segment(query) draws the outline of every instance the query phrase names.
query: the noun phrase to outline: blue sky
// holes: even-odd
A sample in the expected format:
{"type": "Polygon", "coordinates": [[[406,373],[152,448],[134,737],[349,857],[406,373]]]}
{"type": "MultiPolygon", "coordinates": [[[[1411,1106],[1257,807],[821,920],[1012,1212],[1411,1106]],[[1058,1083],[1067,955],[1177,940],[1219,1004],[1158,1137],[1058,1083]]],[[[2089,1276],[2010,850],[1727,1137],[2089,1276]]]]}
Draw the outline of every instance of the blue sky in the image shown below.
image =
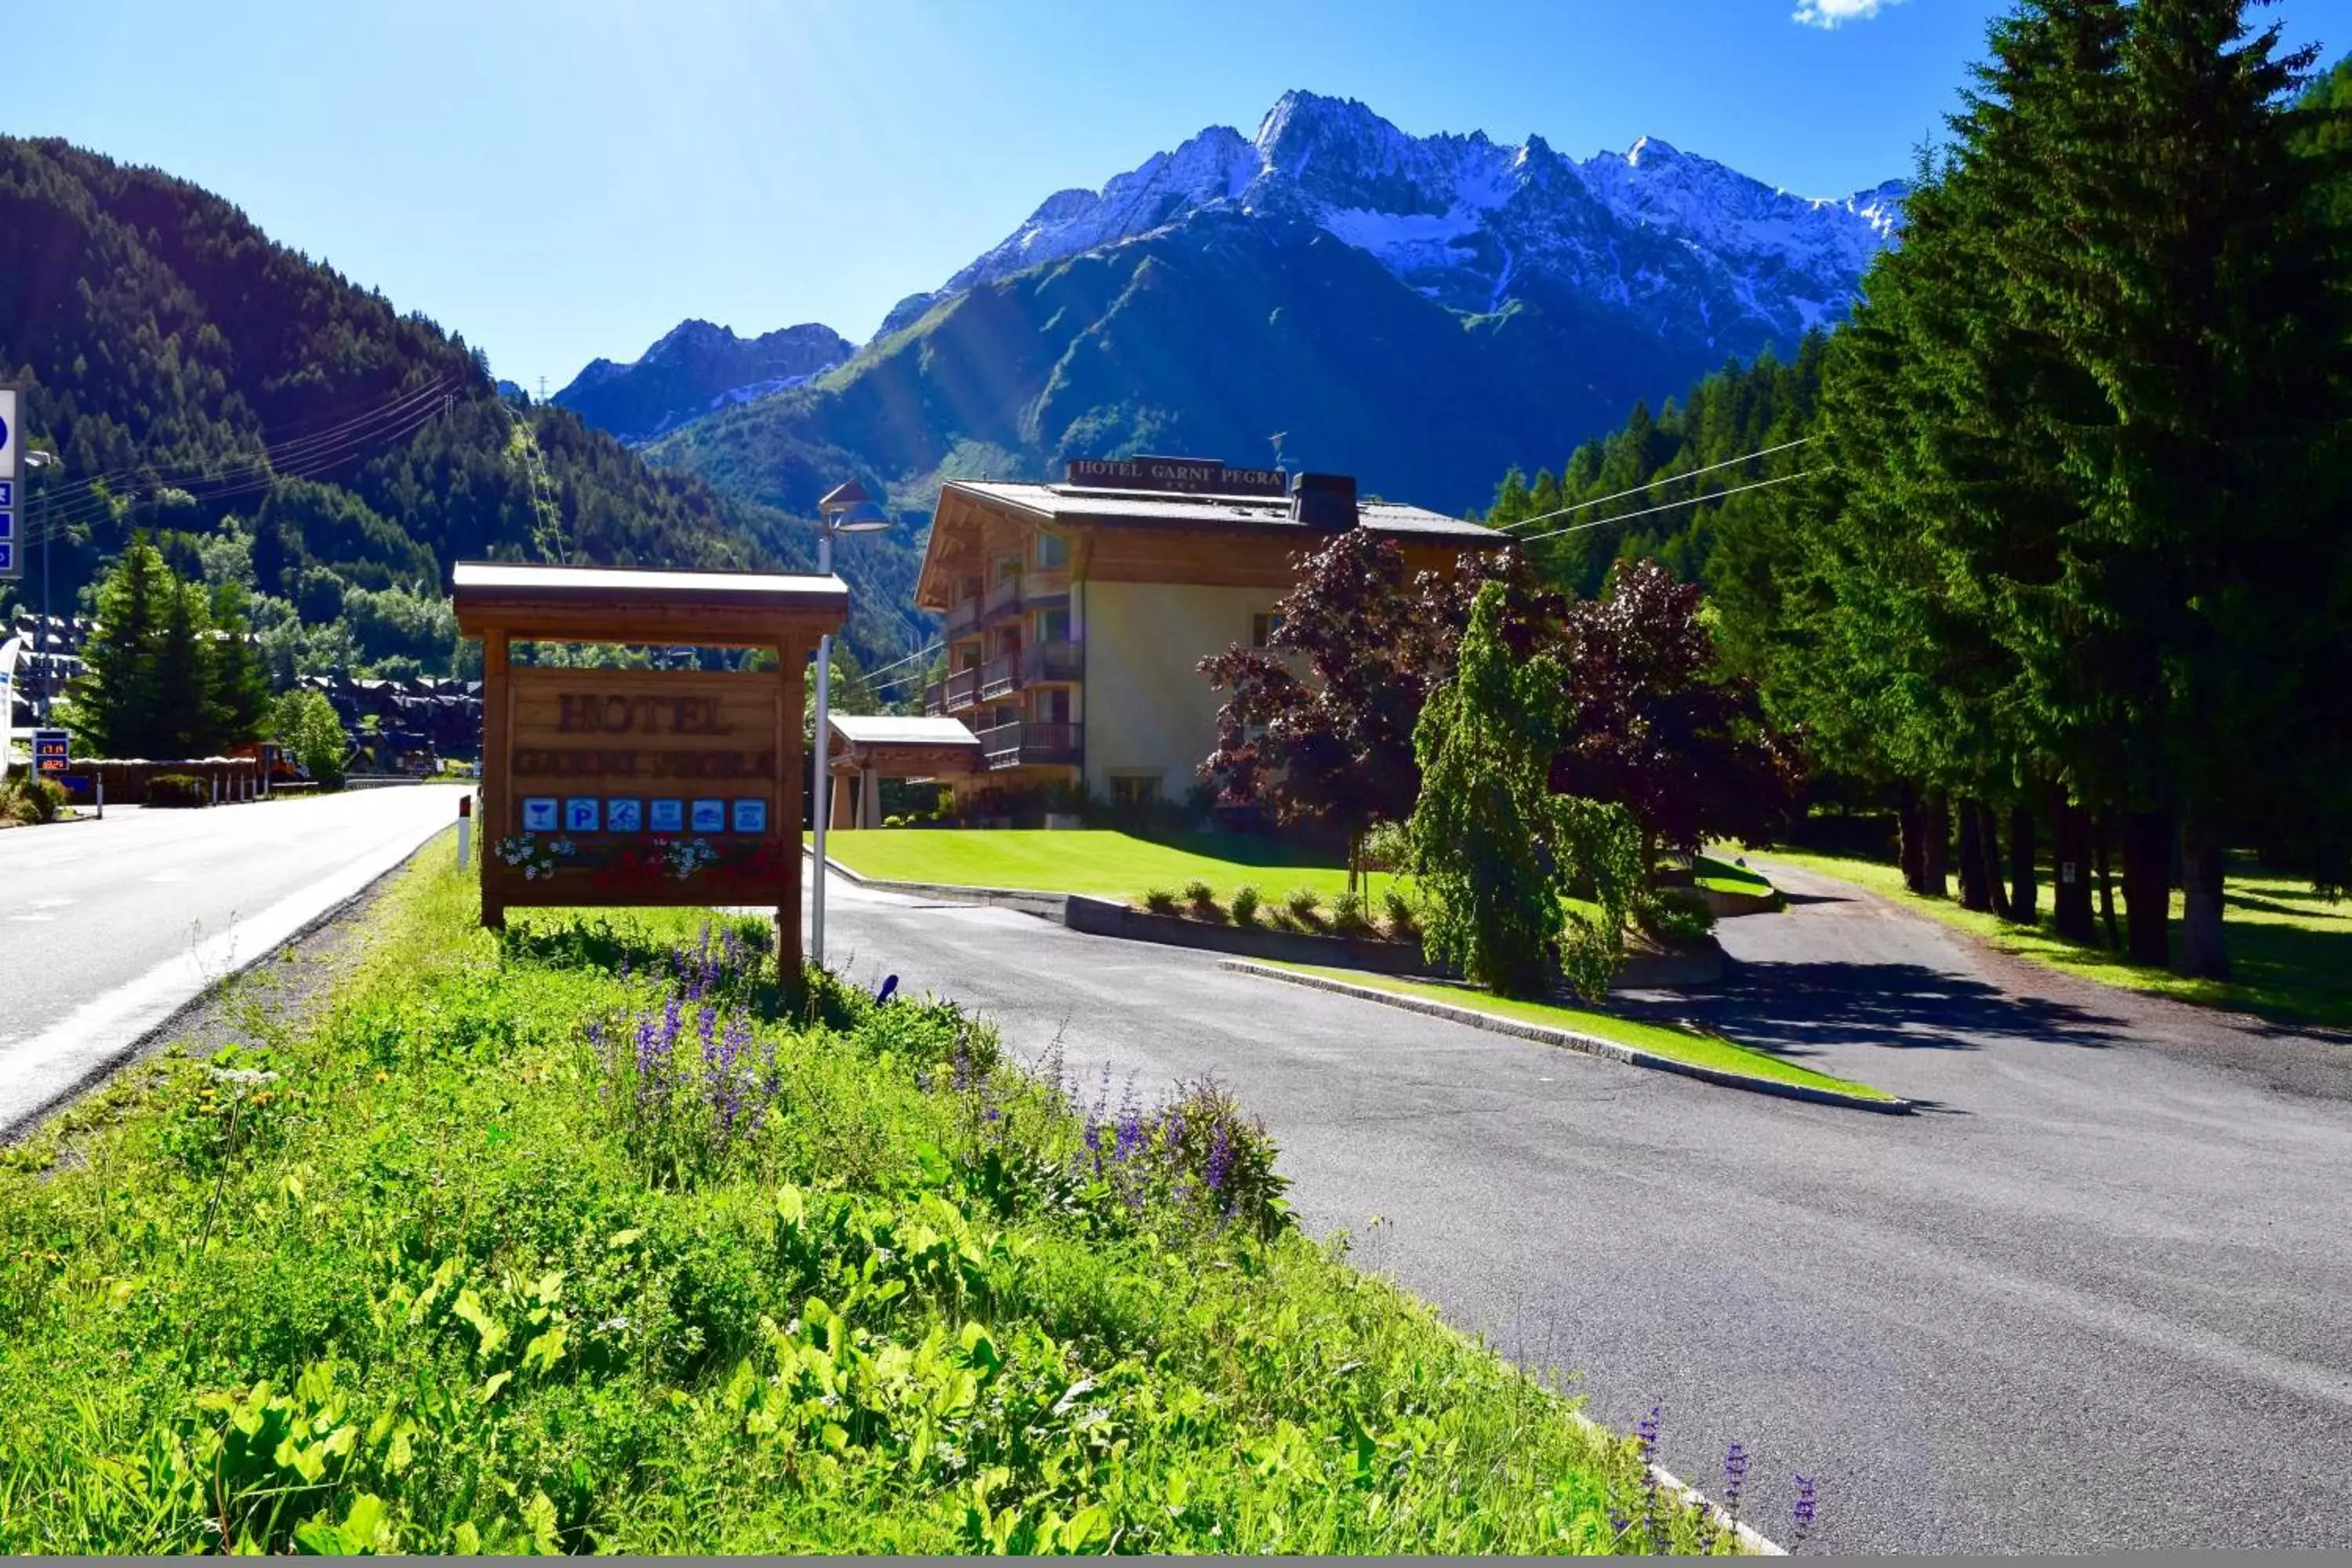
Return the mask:
{"type": "MultiPolygon", "coordinates": [[[[125,161],[157,164],[235,200],[271,234],[488,348],[499,374],[555,388],[597,354],[625,360],[690,314],[751,332],[816,319],[861,342],[902,295],[934,287],[1061,187],[1093,186],[1213,123],[1253,131],[1273,100],[1293,86],[1360,99],[1410,132],[1480,130],[1509,142],[1533,132],[1578,157],[1651,134],[1807,195],[1842,195],[1908,172],[1913,149],[1936,132],[1980,45],[1995,0],[1193,0],[1146,6],[1129,0],[279,0],[168,5],[151,0],[81,0],[7,32],[0,131],[63,136],[125,161]]],[[[2286,0],[2274,10],[2294,40],[2352,47],[2348,0],[2286,0]]]]}

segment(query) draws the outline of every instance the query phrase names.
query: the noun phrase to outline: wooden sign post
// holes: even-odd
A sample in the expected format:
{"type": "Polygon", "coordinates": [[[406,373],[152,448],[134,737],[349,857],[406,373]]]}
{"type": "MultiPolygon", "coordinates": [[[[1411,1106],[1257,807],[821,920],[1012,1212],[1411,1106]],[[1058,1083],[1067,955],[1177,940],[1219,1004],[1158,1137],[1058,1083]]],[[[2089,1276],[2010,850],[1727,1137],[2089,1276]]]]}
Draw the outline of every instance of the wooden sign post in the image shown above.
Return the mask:
{"type": "Polygon", "coordinates": [[[844,625],[847,589],[838,577],[460,563],[455,570],[455,608],[462,634],[483,641],[482,923],[496,930],[512,907],[762,905],[776,910],[779,975],[793,987],[801,974],[803,668],[819,636],[844,625]],[[511,668],[509,646],[519,640],[773,649],[779,667],[773,673],[511,668]]]}

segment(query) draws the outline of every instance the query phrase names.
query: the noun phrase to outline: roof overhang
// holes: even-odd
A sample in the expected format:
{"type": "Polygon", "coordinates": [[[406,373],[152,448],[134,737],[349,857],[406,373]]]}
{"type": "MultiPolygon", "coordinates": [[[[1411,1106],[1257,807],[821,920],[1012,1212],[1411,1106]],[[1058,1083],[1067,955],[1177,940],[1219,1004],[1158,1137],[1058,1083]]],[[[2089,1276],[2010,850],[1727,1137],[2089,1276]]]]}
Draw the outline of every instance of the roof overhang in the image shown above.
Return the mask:
{"type": "Polygon", "coordinates": [[[461,561],[454,570],[454,605],[461,634],[478,638],[494,630],[521,639],[713,647],[761,647],[796,643],[841,627],[847,616],[847,587],[840,577],[651,568],[606,568],[461,561]]]}

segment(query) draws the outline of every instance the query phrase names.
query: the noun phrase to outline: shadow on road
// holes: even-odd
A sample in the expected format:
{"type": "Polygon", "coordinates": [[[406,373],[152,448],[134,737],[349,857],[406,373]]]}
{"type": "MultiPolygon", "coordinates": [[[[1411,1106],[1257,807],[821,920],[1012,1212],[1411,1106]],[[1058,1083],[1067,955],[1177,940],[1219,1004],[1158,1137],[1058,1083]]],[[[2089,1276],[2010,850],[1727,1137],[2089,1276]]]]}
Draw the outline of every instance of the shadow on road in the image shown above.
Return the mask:
{"type": "Polygon", "coordinates": [[[2124,1020],[2063,1003],[2006,994],[1990,984],[1918,964],[1754,962],[1738,963],[1721,985],[1664,1002],[1623,1001],[1628,1015],[1689,1017],[1721,1029],[1746,1046],[1798,1058],[1826,1044],[1862,1044],[1898,1049],[1973,1050],[1988,1038],[2100,1048],[2121,1042],[2124,1020]]]}

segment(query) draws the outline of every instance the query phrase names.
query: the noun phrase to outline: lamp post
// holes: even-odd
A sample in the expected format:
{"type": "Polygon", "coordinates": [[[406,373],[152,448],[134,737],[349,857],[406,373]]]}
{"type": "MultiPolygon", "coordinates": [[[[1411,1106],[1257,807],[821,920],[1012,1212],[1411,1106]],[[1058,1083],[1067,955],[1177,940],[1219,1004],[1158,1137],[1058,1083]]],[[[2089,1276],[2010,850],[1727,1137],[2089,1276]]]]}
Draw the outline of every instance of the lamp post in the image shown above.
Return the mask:
{"type": "MultiPolygon", "coordinates": [[[[51,692],[53,674],[48,646],[50,632],[49,561],[55,548],[47,525],[51,521],[47,484],[42,485],[41,535],[41,557],[42,561],[40,621],[36,650],[41,657],[40,721],[46,726],[51,716],[51,692]]],[[[37,471],[61,466],[55,454],[38,450],[27,450],[25,455],[26,466],[37,471]]]]}
{"type": "MultiPolygon", "coordinates": [[[[830,811],[829,739],[829,683],[831,635],[822,635],[817,656],[814,794],[814,861],[811,903],[811,961],[822,969],[824,959],[824,920],[826,877],[826,842],[830,811]]],[[[836,534],[874,533],[890,527],[889,516],[854,479],[829,491],[819,502],[820,526],[817,568],[820,575],[832,574],[832,542],[836,534]]]]}

